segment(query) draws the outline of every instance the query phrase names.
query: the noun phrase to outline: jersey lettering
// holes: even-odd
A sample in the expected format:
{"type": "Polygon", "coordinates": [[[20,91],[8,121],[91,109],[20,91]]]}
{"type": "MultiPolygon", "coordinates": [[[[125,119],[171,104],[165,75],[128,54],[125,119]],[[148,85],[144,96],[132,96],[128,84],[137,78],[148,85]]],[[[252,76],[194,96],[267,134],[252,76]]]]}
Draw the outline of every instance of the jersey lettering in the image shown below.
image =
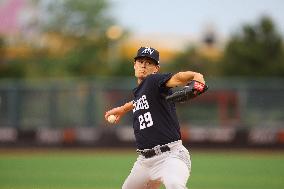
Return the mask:
{"type": "Polygon", "coordinates": [[[133,104],[134,108],[133,109],[133,113],[138,110],[144,110],[149,109],[149,104],[146,98],[146,95],[144,95],[136,101],[133,101],[133,104]]]}
{"type": "Polygon", "coordinates": [[[144,129],[148,127],[150,127],[154,124],[153,123],[152,117],[150,112],[146,112],[145,114],[141,115],[138,116],[139,124],[140,122],[140,130],[144,129]]]}

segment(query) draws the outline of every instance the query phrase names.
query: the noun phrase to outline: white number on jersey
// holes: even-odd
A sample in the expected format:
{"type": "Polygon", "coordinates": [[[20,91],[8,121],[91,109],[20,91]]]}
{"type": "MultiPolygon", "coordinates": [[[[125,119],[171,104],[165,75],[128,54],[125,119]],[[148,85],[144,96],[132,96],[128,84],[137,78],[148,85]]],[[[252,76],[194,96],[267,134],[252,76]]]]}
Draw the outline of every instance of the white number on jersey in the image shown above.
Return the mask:
{"type": "Polygon", "coordinates": [[[150,112],[147,112],[143,115],[141,115],[138,117],[140,125],[140,130],[144,129],[153,125],[153,122],[152,117],[150,112]]]}

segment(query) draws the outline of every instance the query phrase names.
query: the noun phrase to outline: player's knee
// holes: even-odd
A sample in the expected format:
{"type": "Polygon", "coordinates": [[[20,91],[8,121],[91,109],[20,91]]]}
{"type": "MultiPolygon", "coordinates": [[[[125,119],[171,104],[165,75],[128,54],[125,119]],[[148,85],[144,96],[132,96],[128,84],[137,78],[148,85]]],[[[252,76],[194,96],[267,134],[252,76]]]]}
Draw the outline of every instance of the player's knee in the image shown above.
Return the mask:
{"type": "Polygon", "coordinates": [[[146,187],[146,183],[137,181],[132,181],[126,180],[122,186],[122,189],[137,189],[144,188],[146,187]]]}
{"type": "Polygon", "coordinates": [[[175,179],[171,179],[166,181],[165,180],[164,184],[166,188],[167,189],[186,189],[186,188],[185,184],[179,182],[181,181],[175,179]]]}

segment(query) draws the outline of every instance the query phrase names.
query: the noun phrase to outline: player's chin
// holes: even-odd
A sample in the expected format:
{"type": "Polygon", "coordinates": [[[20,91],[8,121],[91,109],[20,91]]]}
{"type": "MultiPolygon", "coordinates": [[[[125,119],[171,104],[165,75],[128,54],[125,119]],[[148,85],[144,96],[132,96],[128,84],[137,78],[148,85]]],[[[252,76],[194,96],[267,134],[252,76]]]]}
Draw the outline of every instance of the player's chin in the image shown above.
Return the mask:
{"type": "Polygon", "coordinates": [[[144,73],[139,73],[135,75],[137,76],[135,77],[142,79],[146,77],[147,75],[144,73]]]}

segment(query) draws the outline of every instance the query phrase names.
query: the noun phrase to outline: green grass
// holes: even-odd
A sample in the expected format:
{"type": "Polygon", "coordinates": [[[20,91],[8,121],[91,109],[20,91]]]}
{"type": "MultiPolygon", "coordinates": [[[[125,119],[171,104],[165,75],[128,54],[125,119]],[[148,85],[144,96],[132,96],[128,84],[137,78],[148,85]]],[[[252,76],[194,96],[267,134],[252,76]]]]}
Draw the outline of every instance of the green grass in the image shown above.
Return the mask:
{"type": "MultiPolygon", "coordinates": [[[[53,151],[41,152],[37,153],[32,151],[18,152],[0,152],[0,188],[3,189],[98,189],[109,189],[120,188],[124,180],[127,176],[136,158],[134,151],[119,153],[118,152],[86,151],[77,150],[65,152],[53,151]]],[[[212,151],[208,152],[192,151],[192,170],[190,179],[187,186],[191,189],[277,189],[284,188],[284,153],[255,153],[242,151],[236,152],[212,151]]]]}

